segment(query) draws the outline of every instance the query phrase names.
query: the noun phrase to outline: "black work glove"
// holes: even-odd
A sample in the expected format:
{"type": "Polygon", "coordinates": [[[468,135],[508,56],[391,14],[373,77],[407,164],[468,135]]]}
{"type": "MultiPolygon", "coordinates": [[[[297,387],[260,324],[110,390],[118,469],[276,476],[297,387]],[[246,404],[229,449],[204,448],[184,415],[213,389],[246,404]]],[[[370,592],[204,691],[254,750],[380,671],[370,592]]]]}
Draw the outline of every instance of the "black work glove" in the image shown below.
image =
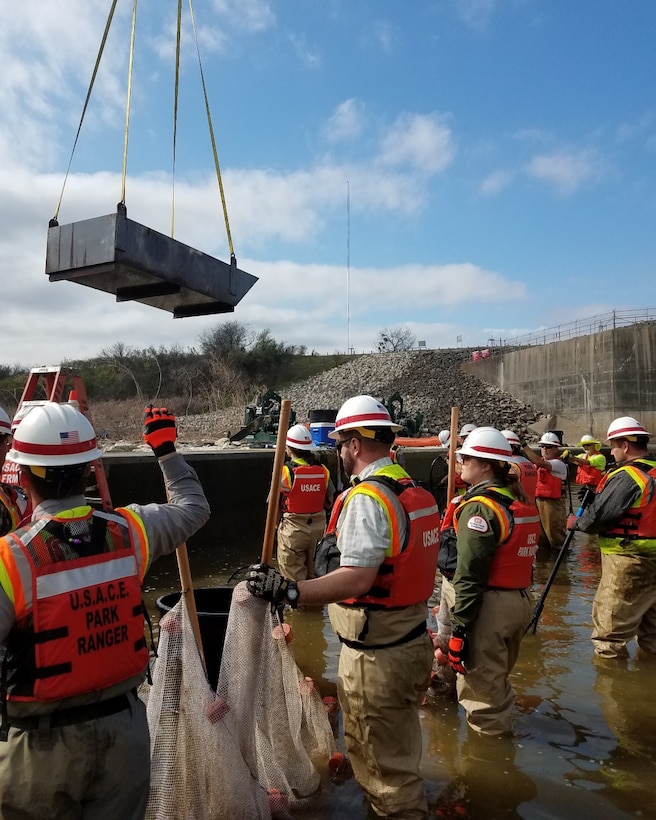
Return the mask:
{"type": "Polygon", "coordinates": [[[260,563],[251,566],[247,577],[246,584],[248,591],[254,596],[270,602],[275,608],[289,602],[287,591],[290,585],[294,583],[283,577],[278,570],[266,564],[260,563]]]}
{"type": "Polygon", "coordinates": [[[165,408],[154,408],[151,403],[145,407],[144,416],[143,439],[152,449],[157,458],[175,452],[175,443],[177,435],[175,416],[165,408]]]}
{"type": "Polygon", "coordinates": [[[463,628],[455,627],[452,636],[449,641],[448,650],[448,660],[449,664],[453,670],[464,675],[467,674],[464,663],[467,652],[467,639],[465,630],[463,628]]]}

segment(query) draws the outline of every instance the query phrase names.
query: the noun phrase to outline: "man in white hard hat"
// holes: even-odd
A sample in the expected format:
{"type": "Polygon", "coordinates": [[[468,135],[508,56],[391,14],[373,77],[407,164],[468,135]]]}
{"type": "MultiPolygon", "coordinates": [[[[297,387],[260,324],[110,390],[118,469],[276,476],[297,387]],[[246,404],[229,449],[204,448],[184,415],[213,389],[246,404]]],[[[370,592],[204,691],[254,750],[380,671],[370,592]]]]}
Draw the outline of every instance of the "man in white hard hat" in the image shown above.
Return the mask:
{"type": "MultiPolygon", "coordinates": [[[[24,492],[20,487],[11,485],[2,481],[0,485],[0,536],[4,535],[17,527],[23,519],[29,512],[29,504],[24,492]]],[[[6,412],[0,407],[0,471],[3,466],[8,452],[11,447],[12,439],[11,421],[6,412]]]]}
{"type": "Polygon", "coordinates": [[[297,581],[315,577],[314,566],[314,551],[316,543],[324,534],[326,523],[326,511],[331,507],[335,491],[329,471],[317,458],[309,429],[301,424],[295,424],[288,430],[286,438],[286,451],[290,460],[283,468],[281,482],[281,517],[277,531],[277,558],[280,571],[286,578],[297,581]]]}
{"type": "Polygon", "coordinates": [[[265,565],[252,566],[247,585],[251,593],[275,604],[329,604],[330,621],[342,644],[338,674],[338,693],[343,715],[346,746],[355,775],[378,817],[411,819],[427,817],[427,802],[419,769],[422,752],[419,706],[428,686],[434,651],[427,630],[427,600],[432,595],[439,539],[439,513],[432,495],[414,483],[402,466],[391,462],[389,451],[399,425],[393,423],[385,406],[371,396],[358,396],[346,401],[337,414],[335,431],[331,433],[352,484],[335,502],[325,537],[314,559],[319,577],[295,583],[284,580],[277,571],[265,565]]]}
{"type": "Polygon", "coordinates": [[[649,434],[638,420],[632,417],[620,417],[610,424],[607,435],[612,456],[618,466],[607,473],[598,486],[593,502],[578,518],[570,517],[568,524],[571,529],[598,534],[601,552],[602,574],[593,604],[593,627],[592,640],[596,656],[607,658],[626,658],[628,654],[627,644],[636,636],[640,650],[656,656],[656,460],[648,451],[649,434]]]}
{"type": "Polygon", "coordinates": [[[555,549],[560,549],[566,536],[567,528],[567,510],[562,484],[568,479],[568,467],[559,455],[560,440],[555,432],[545,432],[539,440],[540,457],[523,442],[522,454],[538,468],[537,483],[535,489],[535,502],[539,512],[543,530],[550,546],[555,549]]]}
{"type": "Polygon", "coordinates": [[[109,513],[92,510],[83,494],[92,461],[102,457],[90,421],[72,405],[47,402],[26,415],[15,432],[10,458],[20,465],[20,480],[34,507],[31,522],[0,539],[0,647],[6,650],[0,752],[0,814],[6,818],[85,818],[89,820],[142,820],[149,796],[150,746],[145,707],[135,691],[145,676],[149,658],[144,632],[141,584],[151,561],[174,550],[206,522],[210,510],[195,472],[175,451],[175,419],[166,409],[146,408],[144,438],[158,459],[170,498],[170,504],[131,505],[109,513]]]}

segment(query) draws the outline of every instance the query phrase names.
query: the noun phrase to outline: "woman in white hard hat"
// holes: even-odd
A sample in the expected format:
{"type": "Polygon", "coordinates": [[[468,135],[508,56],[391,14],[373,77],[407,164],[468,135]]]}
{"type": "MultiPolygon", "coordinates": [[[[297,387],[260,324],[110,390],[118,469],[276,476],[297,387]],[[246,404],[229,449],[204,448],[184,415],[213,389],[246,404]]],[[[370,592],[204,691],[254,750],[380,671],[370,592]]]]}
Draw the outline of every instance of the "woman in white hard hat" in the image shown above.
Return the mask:
{"type": "Polygon", "coordinates": [[[324,534],[326,522],[326,512],[331,507],[335,491],[328,468],[322,464],[315,455],[310,431],[305,425],[296,424],[289,429],[286,438],[286,452],[290,460],[283,468],[281,482],[281,517],[277,531],[277,559],[281,574],[287,578],[297,581],[315,577],[314,566],[314,551],[316,543],[324,534]]]}
{"type": "Polygon", "coordinates": [[[532,581],[532,572],[540,529],[539,516],[510,467],[515,461],[510,445],[500,431],[491,427],[479,427],[469,435],[459,452],[463,461],[462,476],[470,487],[455,512],[454,521],[457,538],[457,562],[453,582],[455,601],[452,612],[453,633],[449,645],[448,659],[451,666],[459,674],[457,682],[458,698],[466,713],[468,726],[477,733],[491,736],[508,735],[511,731],[511,713],[515,698],[508,677],[516,662],[521,641],[532,614],[532,605],[528,590],[532,581]]]}
{"type": "Polygon", "coordinates": [[[549,545],[554,549],[560,549],[567,534],[567,510],[563,487],[568,478],[568,467],[559,456],[560,439],[556,433],[550,431],[543,434],[540,439],[539,444],[541,455],[536,455],[533,450],[524,444],[521,453],[539,468],[535,493],[535,501],[539,512],[543,530],[549,545]]]}

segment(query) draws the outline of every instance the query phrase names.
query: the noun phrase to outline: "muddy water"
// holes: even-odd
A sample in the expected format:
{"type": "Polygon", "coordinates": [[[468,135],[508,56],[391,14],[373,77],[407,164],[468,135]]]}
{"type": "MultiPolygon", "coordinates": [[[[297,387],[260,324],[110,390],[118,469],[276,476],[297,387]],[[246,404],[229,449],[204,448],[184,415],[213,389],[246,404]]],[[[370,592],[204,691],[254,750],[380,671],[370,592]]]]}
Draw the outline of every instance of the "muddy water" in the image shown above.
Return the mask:
{"type": "MultiPolygon", "coordinates": [[[[590,640],[592,600],[599,575],[599,551],[583,539],[574,545],[550,592],[536,635],[526,636],[512,680],[517,695],[514,738],[510,741],[488,741],[468,737],[462,713],[454,701],[423,707],[421,714],[425,742],[422,766],[433,816],[448,818],[602,818],[606,820],[633,817],[656,818],[656,659],[635,658],[635,646],[628,662],[593,661],[590,640]]],[[[334,694],[339,646],[321,609],[289,613],[295,636],[292,647],[301,670],[316,680],[323,695],[334,694]]],[[[190,556],[196,587],[224,584],[239,565],[256,560],[259,546],[246,542],[226,548],[194,547],[190,556]]],[[[364,820],[368,814],[355,780],[327,783],[310,808],[294,815],[309,820],[326,818],[364,820]]],[[[154,614],[156,596],[177,589],[177,564],[167,558],[154,567],[147,579],[146,598],[154,614]]],[[[539,554],[534,587],[537,596],[550,572],[554,553],[539,554]]]]}

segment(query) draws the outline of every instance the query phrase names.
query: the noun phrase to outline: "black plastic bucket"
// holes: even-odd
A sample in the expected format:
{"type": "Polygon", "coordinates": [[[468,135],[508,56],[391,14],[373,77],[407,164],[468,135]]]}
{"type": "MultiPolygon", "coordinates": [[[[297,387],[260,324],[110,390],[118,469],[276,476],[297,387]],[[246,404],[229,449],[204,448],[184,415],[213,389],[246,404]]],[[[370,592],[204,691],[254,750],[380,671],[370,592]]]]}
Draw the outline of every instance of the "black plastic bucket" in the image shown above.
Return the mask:
{"type": "MultiPolygon", "coordinates": [[[[208,678],[212,688],[216,689],[232,595],[234,587],[227,586],[200,588],[194,590],[194,598],[197,610],[200,632],[208,678]]],[[[179,601],[181,592],[167,594],[157,599],[156,604],[161,617],[171,610],[179,601]]]]}

